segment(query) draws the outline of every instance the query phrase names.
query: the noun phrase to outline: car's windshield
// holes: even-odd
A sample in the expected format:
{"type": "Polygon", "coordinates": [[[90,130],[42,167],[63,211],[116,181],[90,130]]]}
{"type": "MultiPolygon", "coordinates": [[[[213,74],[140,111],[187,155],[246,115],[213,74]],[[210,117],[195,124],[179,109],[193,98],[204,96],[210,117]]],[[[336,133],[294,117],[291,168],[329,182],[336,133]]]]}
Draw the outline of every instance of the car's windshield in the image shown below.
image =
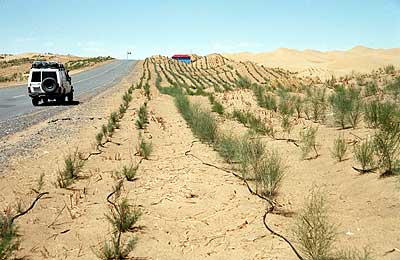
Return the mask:
{"type": "Polygon", "coordinates": [[[32,75],[31,82],[41,82],[41,72],[39,72],[35,71],[37,72],[32,72],[32,75]]]}

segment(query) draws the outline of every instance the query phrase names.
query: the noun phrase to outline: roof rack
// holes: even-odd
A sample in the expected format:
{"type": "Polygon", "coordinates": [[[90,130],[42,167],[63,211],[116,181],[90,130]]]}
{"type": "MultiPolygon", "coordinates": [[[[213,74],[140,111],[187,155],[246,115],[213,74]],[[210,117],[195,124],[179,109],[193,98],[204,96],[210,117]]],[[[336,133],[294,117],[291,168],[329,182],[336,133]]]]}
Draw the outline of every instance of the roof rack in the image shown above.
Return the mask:
{"type": "Polygon", "coordinates": [[[59,69],[64,68],[64,65],[58,62],[50,61],[51,62],[43,61],[34,61],[31,68],[40,69],[44,68],[59,69]]]}

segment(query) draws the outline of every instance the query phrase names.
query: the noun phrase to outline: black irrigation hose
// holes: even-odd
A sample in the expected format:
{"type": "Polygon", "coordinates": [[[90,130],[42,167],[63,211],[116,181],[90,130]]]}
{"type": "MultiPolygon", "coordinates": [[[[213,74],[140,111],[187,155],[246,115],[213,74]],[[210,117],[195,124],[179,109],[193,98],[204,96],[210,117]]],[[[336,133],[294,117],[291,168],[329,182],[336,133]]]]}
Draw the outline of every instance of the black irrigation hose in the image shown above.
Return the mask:
{"type": "Polygon", "coordinates": [[[266,218],[268,214],[272,212],[275,208],[277,202],[272,200],[271,199],[260,194],[252,190],[246,178],[244,178],[238,174],[232,171],[228,170],[207,162],[205,162],[198,157],[192,154],[191,153],[191,148],[192,150],[194,144],[200,141],[194,140],[187,151],[184,152],[185,156],[189,156],[189,155],[198,160],[203,164],[207,166],[211,167],[224,171],[233,175],[241,180],[243,180],[251,194],[256,196],[263,200],[267,201],[270,206],[263,216],[263,221],[264,225],[268,231],[274,235],[279,237],[283,239],[291,248],[294,253],[295,253],[299,260],[304,260],[304,259],[296,249],[294,246],[287,238],[271,229],[267,224],[266,222],[266,218]]]}
{"type": "Polygon", "coordinates": [[[26,214],[31,210],[32,210],[38,200],[45,195],[49,194],[49,192],[42,192],[44,193],[39,193],[31,204],[29,208],[12,217],[10,221],[10,223],[11,223],[15,222],[13,221],[20,217],[26,214]]]}
{"type": "Polygon", "coordinates": [[[296,249],[294,246],[287,238],[271,229],[268,225],[267,226],[266,219],[267,215],[273,211],[274,210],[274,206],[272,206],[267,210],[266,210],[263,216],[263,223],[267,230],[271,232],[272,234],[281,238],[288,244],[296,255],[300,260],[304,260],[304,259],[296,249]]]}

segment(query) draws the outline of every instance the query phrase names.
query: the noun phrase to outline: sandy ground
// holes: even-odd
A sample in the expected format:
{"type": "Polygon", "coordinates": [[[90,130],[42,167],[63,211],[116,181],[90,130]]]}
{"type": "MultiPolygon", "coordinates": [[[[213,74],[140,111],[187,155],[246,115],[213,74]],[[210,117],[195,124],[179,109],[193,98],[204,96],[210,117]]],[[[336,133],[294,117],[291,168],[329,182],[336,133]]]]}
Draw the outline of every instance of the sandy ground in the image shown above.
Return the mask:
{"type": "MultiPolygon", "coordinates": [[[[97,259],[92,248],[98,248],[104,239],[109,237],[112,231],[105,217],[109,210],[105,199],[116,182],[116,173],[124,166],[141,160],[136,154],[139,132],[135,126],[137,110],[145,101],[143,90],[135,90],[131,104],[112,140],[102,148],[103,153],[90,157],[83,169],[82,178],[68,189],[59,189],[54,186],[57,173],[63,166],[63,157],[77,149],[86,154],[94,151],[95,136],[111,111],[115,111],[121,102],[121,97],[131,84],[139,81],[141,77],[150,84],[152,97],[148,104],[150,123],[142,135],[153,144],[153,152],[148,160],[143,160],[138,169],[137,179],[133,182],[125,182],[123,192],[131,204],[143,212],[137,226],[137,231],[125,236],[138,238],[138,243],[130,256],[151,259],[295,259],[294,254],[283,240],[272,235],[263,227],[262,218],[266,205],[263,201],[250,194],[243,182],[227,172],[202,163],[191,154],[215,166],[229,168],[212,148],[197,141],[178,112],[171,97],[159,94],[155,86],[156,77],[153,65],[149,61],[137,63],[134,71],[119,84],[91,101],[54,117],[72,119],[44,122],[6,140],[10,142],[19,138],[29,138],[29,132],[38,131],[45,133],[52,127],[66,129],[62,134],[50,136],[32,152],[12,158],[0,182],[0,208],[14,205],[21,198],[27,205],[34,196],[34,189],[41,173],[45,173],[45,184],[43,190],[50,192],[31,212],[18,220],[21,246],[18,256],[30,259],[97,259]]],[[[364,128],[341,130],[328,125],[319,125],[318,146],[321,156],[313,160],[302,160],[300,149],[289,142],[262,137],[268,148],[277,151],[284,159],[287,171],[277,198],[282,206],[281,210],[292,214],[270,214],[267,220],[273,229],[293,240],[292,230],[296,215],[303,205],[310,188],[314,185],[322,187],[328,197],[333,221],[338,224],[338,248],[371,246],[377,259],[400,259],[400,253],[392,249],[399,248],[400,204],[399,180],[395,178],[379,178],[377,173],[361,175],[352,170],[355,163],[349,150],[345,161],[338,163],[331,157],[330,150],[334,139],[341,132],[350,143],[358,136],[364,137],[371,132],[364,128]]],[[[254,97],[245,89],[216,94],[216,98],[229,110],[235,107],[246,108],[257,114],[266,115],[256,104],[254,97]]],[[[244,135],[248,129],[234,121],[215,115],[222,130],[244,135]]],[[[197,68],[212,66],[210,60],[198,58],[199,64],[183,69],[195,74],[197,68]]],[[[301,128],[312,123],[306,120],[299,120],[293,130],[290,137],[296,139],[301,128]]],[[[194,96],[190,100],[208,109],[210,105],[205,97],[194,96]]],[[[161,64],[163,68],[170,67],[176,74],[180,70],[177,64],[161,64]]],[[[229,66],[241,66],[228,63],[215,70],[225,69],[229,66]]],[[[163,85],[167,86],[166,78],[161,72],[163,85]]],[[[274,76],[264,72],[265,77],[274,76]]],[[[165,73],[172,78],[171,72],[165,73]]]]}
{"type": "Polygon", "coordinates": [[[252,61],[270,67],[279,67],[298,72],[300,76],[319,76],[320,78],[327,79],[332,75],[341,76],[349,74],[353,71],[363,73],[368,73],[373,70],[391,64],[396,66],[400,66],[400,48],[388,49],[374,49],[362,46],[358,46],[345,51],[331,51],[303,50],[304,51],[282,48],[269,52],[253,53],[245,52],[241,53],[223,54],[227,57],[239,61],[252,61]]]}

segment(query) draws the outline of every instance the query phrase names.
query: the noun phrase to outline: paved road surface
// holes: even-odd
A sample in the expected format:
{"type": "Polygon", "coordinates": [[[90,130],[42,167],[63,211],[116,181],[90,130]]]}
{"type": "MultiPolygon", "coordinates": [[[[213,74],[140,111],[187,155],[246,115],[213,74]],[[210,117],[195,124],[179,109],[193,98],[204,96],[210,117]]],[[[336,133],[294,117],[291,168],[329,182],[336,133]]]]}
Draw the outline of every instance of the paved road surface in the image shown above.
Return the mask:
{"type": "MultiPolygon", "coordinates": [[[[44,120],[58,112],[66,109],[70,106],[60,105],[40,106],[34,107],[28,94],[26,85],[0,89],[0,138],[10,133],[16,132],[40,120],[44,120]]],[[[79,100],[84,96],[93,96],[110,87],[117,83],[132,70],[136,62],[132,60],[116,60],[111,63],[98,67],[94,69],[76,74],[72,76],[72,83],[75,89],[74,96],[74,100],[79,100]]]]}

